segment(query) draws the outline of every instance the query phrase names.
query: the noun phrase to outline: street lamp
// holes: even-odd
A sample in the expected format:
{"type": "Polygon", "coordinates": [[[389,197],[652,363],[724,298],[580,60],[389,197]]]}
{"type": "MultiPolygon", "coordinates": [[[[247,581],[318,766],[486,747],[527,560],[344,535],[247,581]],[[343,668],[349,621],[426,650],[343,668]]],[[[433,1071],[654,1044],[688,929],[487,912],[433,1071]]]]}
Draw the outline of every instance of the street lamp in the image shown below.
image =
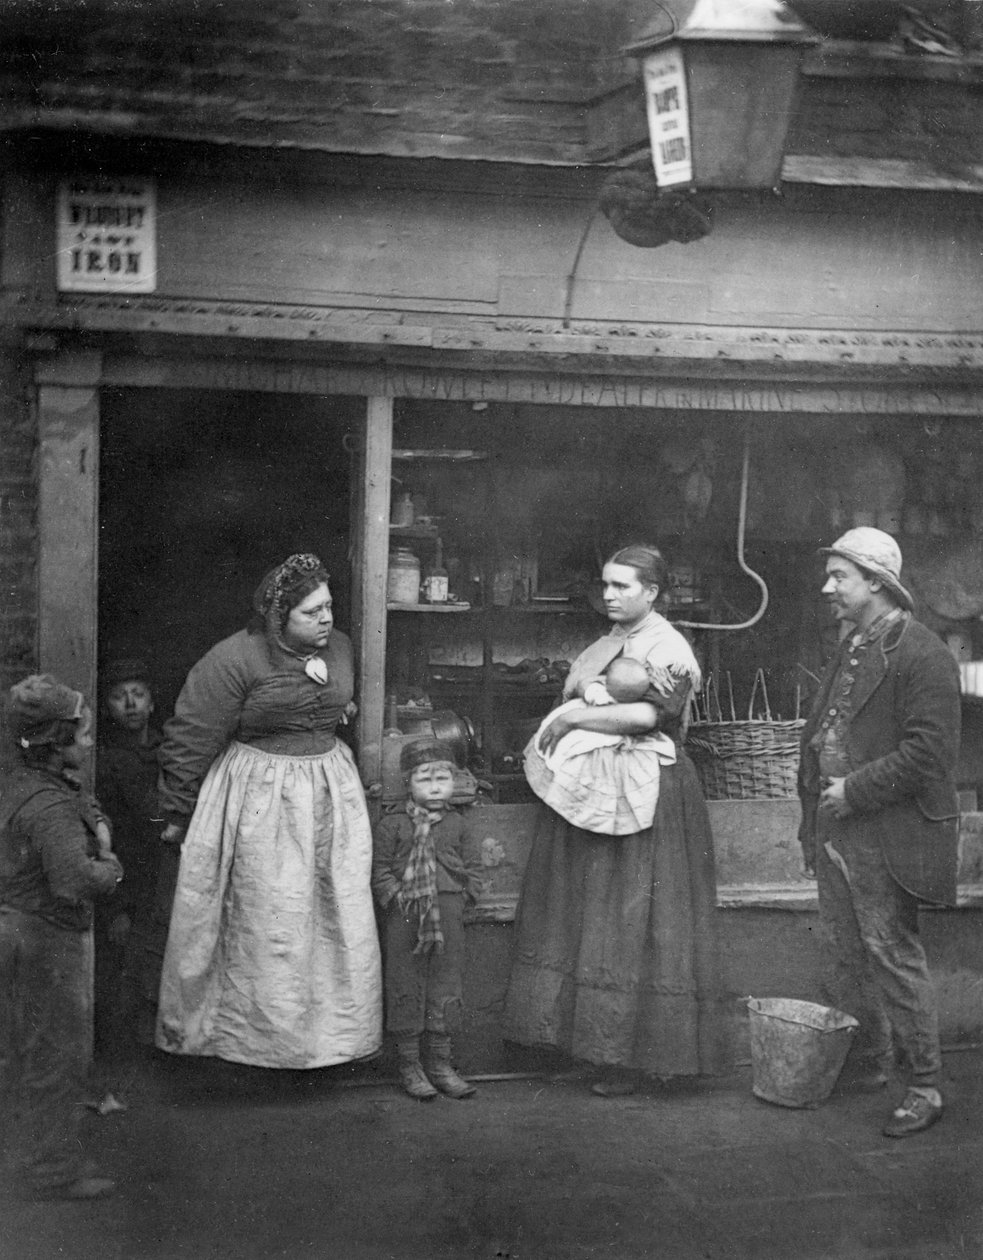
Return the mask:
{"type": "Polygon", "coordinates": [[[690,243],[711,232],[714,206],[708,191],[771,189],[779,183],[785,140],[792,114],[800,63],[806,47],[820,39],[778,0],[655,0],[659,12],[624,52],[641,60],[645,87],[652,165],[645,169],[631,168],[612,173],[603,184],[598,204],[619,237],[633,245],[650,248],[671,242],[690,243]]]}
{"type": "Polygon", "coordinates": [[[736,189],[774,188],[779,181],[785,140],[792,114],[800,64],[806,47],[819,38],[778,0],[669,0],[643,31],[624,51],[642,61],[653,164],[659,188],[736,189]]]}

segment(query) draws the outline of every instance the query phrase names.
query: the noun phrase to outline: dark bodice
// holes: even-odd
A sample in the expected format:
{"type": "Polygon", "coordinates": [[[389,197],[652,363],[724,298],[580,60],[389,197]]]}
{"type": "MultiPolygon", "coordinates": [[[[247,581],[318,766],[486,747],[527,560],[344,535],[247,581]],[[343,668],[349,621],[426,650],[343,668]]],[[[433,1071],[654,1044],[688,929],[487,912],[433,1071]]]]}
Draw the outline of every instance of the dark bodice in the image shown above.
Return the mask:
{"type": "Polygon", "coordinates": [[[308,678],[299,659],[276,652],[270,672],[255,680],[242,706],[236,738],[271,751],[300,755],[325,751],[333,745],[335,731],[344,709],[353,692],[352,670],[344,667],[338,651],[331,653],[330,647],[320,654],[329,664],[329,678],[326,684],[320,685],[308,678]]]}
{"type": "Polygon", "coordinates": [[[327,667],[328,681],[321,685],[306,675],[304,660],[271,643],[262,630],[251,628],[237,633],[212,648],[192,669],[176,704],[174,716],[166,725],[161,755],[161,804],[164,815],[171,821],[185,821],[191,815],[201,782],[215,758],[234,739],[279,755],[317,755],[333,748],[335,730],[354,691],[354,671],[351,644],[346,635],[334,630],[326,648],[317,653],[327,667]]]}

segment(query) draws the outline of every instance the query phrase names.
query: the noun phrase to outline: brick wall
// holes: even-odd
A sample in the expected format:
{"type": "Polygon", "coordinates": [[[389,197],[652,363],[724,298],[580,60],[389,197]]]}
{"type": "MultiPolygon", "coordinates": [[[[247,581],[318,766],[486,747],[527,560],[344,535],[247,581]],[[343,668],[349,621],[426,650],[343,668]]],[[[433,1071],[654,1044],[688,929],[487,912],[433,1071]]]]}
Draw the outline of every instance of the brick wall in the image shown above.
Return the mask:
{"type": "MultiPolygon", "coordinates": [[[[618,51],[659,13],[654,0],[235,0],[90,0],[85,4],[38,4],[36,0],[5,0],[0,6],[0,130],[66,128],[364,153],[576,164],[603,159],[644,140],[636,66],[618,51]],[[592,134],[622,87],[632,119],[625,145],[609,135],[599,149],[592,134]]],[[[930,160],[949,172],[980,161],[983,66],[978,59],[925,69],[927,81],[919,82],[920,63],[934,60],[911,53],[890,67],[873,46],[869,56],[819,54],[804,88],[789,153],[930,160]]]]}
{"type": "Polygon", "coordinates": [[[983,162],[983,99],[978,91],[968,91],[958,83],[886,78],[869,80],[809,77],[788,138],[788,152],[797,154],[836,155],[865,158],[890,158],[927,161],[952,174],[963,174],[966,167],[983,162]]]}
{"type": "Polygon", "coordinates": [[[36,432],[27,379],[13,356],[0,349],[0,525],[0,768],[8,767],[13,752],[6,722],[6,698],[11,684],[37,667],[37,547],[36,432]]]}
{"type": "Polygon", "coordinates": [[[0,6],[0,93],[6,101],[4,126],[33,125],[71,113],[75,125],[139,126],[142,130],[174,137],[292,143],[342,151],[387,152],[399,155],[510,156],[575,162],[582,157],[584,132],[580,100],[627,75],[617,49],[629,39],[637,11],[648,12],[645,0],[499,0],[236,0],[235,5],[186,0],[125,0],[45,9],[27,0],[14,0],[12,7],[0,6]]]}

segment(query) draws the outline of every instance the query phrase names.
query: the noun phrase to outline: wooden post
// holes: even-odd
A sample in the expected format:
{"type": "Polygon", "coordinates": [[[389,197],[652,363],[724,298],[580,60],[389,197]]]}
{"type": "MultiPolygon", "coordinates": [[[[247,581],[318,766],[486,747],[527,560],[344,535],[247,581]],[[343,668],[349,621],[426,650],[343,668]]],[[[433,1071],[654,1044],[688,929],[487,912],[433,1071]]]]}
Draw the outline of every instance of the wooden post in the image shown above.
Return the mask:
{"type": "Polygon", "coordinates": [[[386,652],[386,594],[389,540],[390,490],[393,425],[393,401],[390,397],[372,396],[367,399],[364,430],[358,449],[352,585],[353,597],[353,636],[360,674],[359,711],[356,723],[360,771],[364,785],[381,784],[386,652]]]}
{"type": "Polygon", "coordinates": [[[96,713],[98,482],[99,454],[99,400],[96,386],[101,368],[100,355],[64,355],[38,366],[36,375],[39,443],[38,531],[39,661],[41,670],[84,692],[96,713]]]}

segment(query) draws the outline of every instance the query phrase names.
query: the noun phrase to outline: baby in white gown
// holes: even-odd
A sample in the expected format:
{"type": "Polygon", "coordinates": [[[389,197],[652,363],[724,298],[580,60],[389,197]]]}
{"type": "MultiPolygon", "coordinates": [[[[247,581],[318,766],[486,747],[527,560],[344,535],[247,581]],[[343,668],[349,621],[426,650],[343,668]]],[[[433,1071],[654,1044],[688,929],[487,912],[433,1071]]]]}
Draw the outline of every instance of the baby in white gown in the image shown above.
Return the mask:
{"type": "Polygon", "coordinates": [[[652,825],[659,792],[660,766],[676,761],[675,745],[667,736],[655,732],[642,735],[622,735],[575,729],[562,736],[552,751],[544,756],[539,745],[546,729],[559,715],[594,706],[635,703],[645,698],[652,684],[644,662],[620,655],[608,664],[603,680],[588,684],[583,699],[570,700],[547,715],[524,752],[525,775],[536,795],[573,825],[598,834],[631,835],[652,825]]]}
{"type": "Polygon", "coordinates": [[[643,662],[621,655],[612,660],[605,671],[603,683],[597,682],[589,684],[585,691],[585,702],[590,705],[599,705],[615,703],[630,703],[642,700],[648,691],[651,684],[647,669],[643,662]]]}

